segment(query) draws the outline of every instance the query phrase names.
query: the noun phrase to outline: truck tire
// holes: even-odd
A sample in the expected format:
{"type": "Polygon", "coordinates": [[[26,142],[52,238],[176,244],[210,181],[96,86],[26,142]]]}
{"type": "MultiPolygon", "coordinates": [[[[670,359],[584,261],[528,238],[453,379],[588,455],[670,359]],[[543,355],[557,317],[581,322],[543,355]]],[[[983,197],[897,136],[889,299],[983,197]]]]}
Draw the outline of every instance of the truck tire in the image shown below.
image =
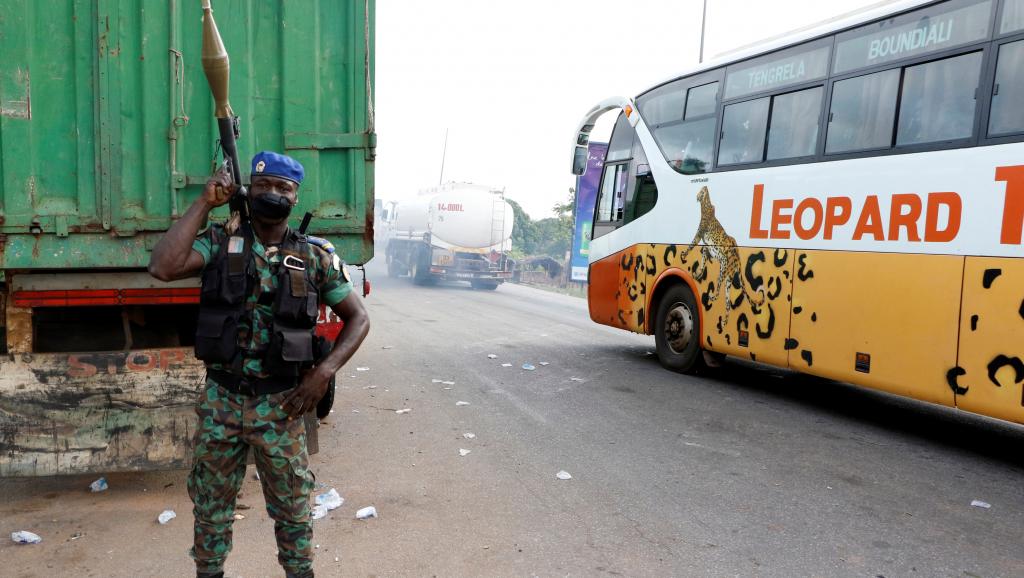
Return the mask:
{"type": "Polygon", "coordinates": [[[494,282],[476,280],[472,280],[471,285],[474,289],[481,290],[488,290],[492,291],[497,289],[499,284],[494,282]]]}
{"type": "Polygon", "coordinates": [[[421,286],[434,284],[437,280],[431,276],[430,272],[429,257],[422,252],[414,258],[410,270],[410,276],[415,284],[421,286]]]}
{"type": "Polygon", "coordinates": [[[389,257],[387,264],[388,276],[392,278],[396,278],[400,276],[402,272],[400,263],[395,259],[393,257],[389,257]]]}
{"type": "Polygon", "coordinates": [[[699,306],[690,288],[682,283],[671,287],[660,299],[657,306],[654,331],[657,354],[662,367],[681,373],[693,373],[702,368],[704,359],[700,340],[702,333],[699,306]]]}

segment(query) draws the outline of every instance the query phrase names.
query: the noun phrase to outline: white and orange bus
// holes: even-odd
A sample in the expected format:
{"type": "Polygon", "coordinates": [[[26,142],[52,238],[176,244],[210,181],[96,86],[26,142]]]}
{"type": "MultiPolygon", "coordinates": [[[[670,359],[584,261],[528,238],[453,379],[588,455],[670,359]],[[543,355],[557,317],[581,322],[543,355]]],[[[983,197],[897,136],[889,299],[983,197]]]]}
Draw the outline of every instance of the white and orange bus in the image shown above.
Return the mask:
{"type": "Polygon", "coordinates": [[[612,98],[599,103],[581,122],[574,147],[573,173],[584,173],[590,132],[600,115],[619,110],[603,166],[590,246],[588,309],[595,322],[655,336],[660,363],[676,371],[690,371],[711,356],[732,355],[1024,424],[1024,0],[917,1],[892,3],[686,72],[633,98],[612,98]]]}

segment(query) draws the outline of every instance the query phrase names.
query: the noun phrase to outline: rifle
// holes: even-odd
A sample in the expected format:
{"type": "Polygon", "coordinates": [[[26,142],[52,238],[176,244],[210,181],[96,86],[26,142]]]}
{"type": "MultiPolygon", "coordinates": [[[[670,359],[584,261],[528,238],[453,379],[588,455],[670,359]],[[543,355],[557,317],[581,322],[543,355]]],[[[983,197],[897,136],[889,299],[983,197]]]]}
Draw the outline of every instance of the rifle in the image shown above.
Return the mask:
{"type": "Polygon", "coordinates": [[[233,113],[229,100],[230,63],[229,57],[214,19],[210,0],[202,0],[203,19],[202,66],[215,102],[215,113],[219,134],[219,145],[224,161],[228,164],[233,183],[238,186],[230,201],[229,206],[233,214],[237,213],[244,219],[248,219],[247,204],[247,191],[242,183],[241,170],[237,149],[237,140],[240,136],[240,126],[238,116],[233,113]]]}

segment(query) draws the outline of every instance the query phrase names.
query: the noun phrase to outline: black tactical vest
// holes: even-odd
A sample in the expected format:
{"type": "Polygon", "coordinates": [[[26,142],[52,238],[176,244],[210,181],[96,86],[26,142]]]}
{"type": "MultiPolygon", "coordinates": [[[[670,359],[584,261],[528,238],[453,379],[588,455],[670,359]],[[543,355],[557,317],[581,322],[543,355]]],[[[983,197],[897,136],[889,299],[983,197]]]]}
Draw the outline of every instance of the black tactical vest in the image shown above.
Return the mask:
{"type": "Polygon", "coordinates": [[[272,304],[274,314],[271,324],[266,329],[270,337],[268,344],[256,350],[247,348],[251,341],[250,331],[261,330],[254,327],[251,312],[247,306],[247,297],[260,289],[252,253],[254,237],[250,224],[246,223],[235,234],[224,239],[215,255],[203,270],[195,348],[196,357],[206,362],[223,364],[233,373],[241,375],[243,357],[262,359],[264,370],[275,376],[294,379],[314,363],[314,331],[318,315],[318,293],[310,269],[308,243],[305,236],[289,229],[279,250],[281,261],[273,266],[272,273],[277,277],[277,291],[271,294],[260,292],[257,299],[260,304],[272,304]]]}

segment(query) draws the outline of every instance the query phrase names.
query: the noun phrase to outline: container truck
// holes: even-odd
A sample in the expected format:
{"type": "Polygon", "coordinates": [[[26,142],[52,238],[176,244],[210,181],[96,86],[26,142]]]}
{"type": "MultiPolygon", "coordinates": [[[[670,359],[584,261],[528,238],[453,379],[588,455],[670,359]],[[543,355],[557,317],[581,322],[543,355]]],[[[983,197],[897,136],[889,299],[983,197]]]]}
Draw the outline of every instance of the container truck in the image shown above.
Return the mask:
{"type": "MultiPolygon", "coordinates": [[[[212,169],[217,133],[211,95],[201,64],[201,2],[132,0],[0,0],[0,253],[0,476],[30,476],[179,468],[188,464],[195,417],[193,405],[204,379],[204,367],[193,355],[199,279],[162,284],[145,272],[153,245],[198,195],[212,169]]],[[[297,158],[307,170],[295,214],[314,213],[309,233],[328,238],[346,262],[360,265],[372,257],[374,125],[372,108],[374,1],[288,2],[281,0],[214,1],[216,20],[231,59],[231,102],[242,127],[238,145],[243,184],[248,182],[248,159],[259,150],[275,150],[297,158]]],[[[338,320],[322,309],[318,331],[329,336],[340,330],[338,320]]],[[[315,427],[310,430],[310,450],[316,451],[315,427]]],[[[224,220],[226,207],[210,218],[224,220]]]]}
{"type": "Polygon", "coordinates": [[[421,191],[415,199],[389,203],[385,210],[385,252],[389,276],[408,275],[416,284],[427,284],[442,280],[468,281],[476,289],[493,290],[511,277],[513,261],[509,256],[514,219],[514,214],[501,189],[468,183],[448,183],[421,191]]]}

